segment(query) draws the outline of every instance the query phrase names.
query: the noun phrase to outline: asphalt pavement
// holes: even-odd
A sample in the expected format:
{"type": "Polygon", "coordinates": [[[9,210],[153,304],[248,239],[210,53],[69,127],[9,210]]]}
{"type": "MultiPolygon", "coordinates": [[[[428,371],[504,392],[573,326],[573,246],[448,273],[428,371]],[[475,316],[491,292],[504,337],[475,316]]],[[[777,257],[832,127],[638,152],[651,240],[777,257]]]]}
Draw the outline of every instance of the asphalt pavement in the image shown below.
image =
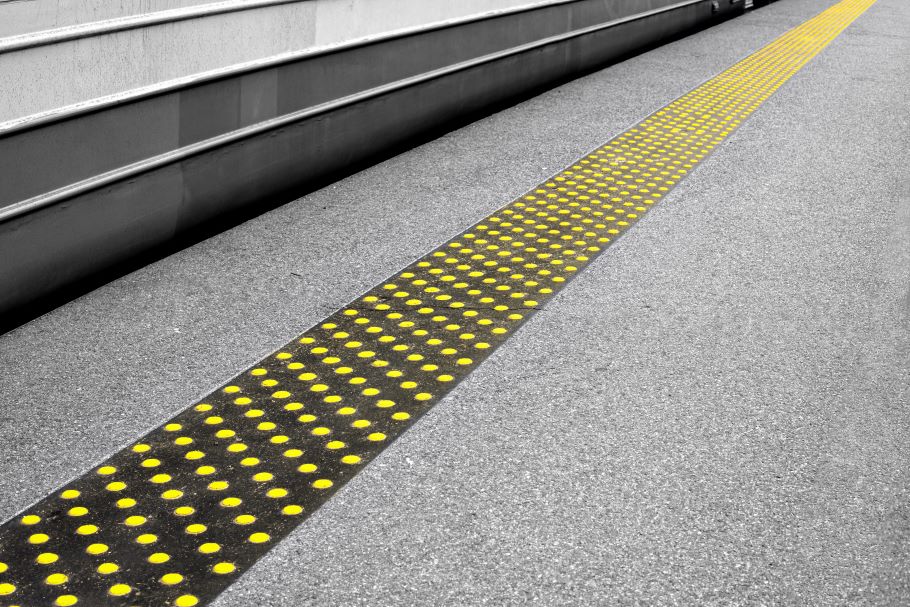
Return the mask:
{"type": "MultiPolygon", "coordinates": [[[[414,427],[214,602],[218,607],[276,605],[910,605],[910,162],[910,5],[900,0],[880,0],[764,105],[662,202],[414,427]]],[[[589,75],[441,137],[106,285],[1,337],[0,517],[3,521],[169,417],[387,276],[649,114],[828,6],[832,0],[784,0],[589,75]]]]}

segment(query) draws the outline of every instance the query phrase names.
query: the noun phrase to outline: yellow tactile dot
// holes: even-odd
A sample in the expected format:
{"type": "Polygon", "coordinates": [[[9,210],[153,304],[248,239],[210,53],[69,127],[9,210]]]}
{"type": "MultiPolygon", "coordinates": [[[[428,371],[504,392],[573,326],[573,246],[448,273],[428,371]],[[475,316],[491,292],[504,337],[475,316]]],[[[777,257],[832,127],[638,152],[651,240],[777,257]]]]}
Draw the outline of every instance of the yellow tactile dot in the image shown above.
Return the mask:
{"type": "Polygon", "coordinates": [[[169,561],[171,556],[166,553],[160,552],[155,552],[147,558],[148,562],[155,564],[162,564],[169,561]]]}
{"type": "Polygon", "coordinates": [[[340,415],[350,415],[355,413],[356,409],[352,407],[342,407],[335,412],[339,414],[340,415]]]}
{"type": "Polygon", "coordinates": [[[124,596],[130,593],[132,589],[129,585],[125,584],[115,584],[108,589],[108,593],[113,596],[124,596]]]}
{"type": "Polygon", "coordinates": [[[235,431],[228,429],[222,429],[215,433],[215,436],[220,439],[232,438],[236,435],[235,431]]]}
{"type": "Polygon", "coordinates": [[[213,491],[221,491],[226,489],[229,487],[229,483],[226,481],[213,481],[207,485],[207,489],[213,491]]]}
{"type": "Polygon", "coordinates": [[[173,478],[169,475],[164,473],[160,473],[153,476],[149,479],[151,483],[159,484],[163,484],[168,482],[173,478]]]}
{"type": "Polygon", "coordinates": [[[125,509],[133,507],[137,504],[136,500],[131,498],[121,498],[114,503],[118,508],[125,509]]]}
{"type": "Polygon", "coordinates": [[[178,597],[174,600],[175,607],[195,607],[199,602],[199,600],[195,595],[186,594],[178,597]]]}
{"type": "Polygon", "coordinates": [[[214,474],[217,470],[212,466],[205,465],[207,466],[201,466],[196,469],[196,474],[203,476],[214,474]]]}
{"type": "Polygon", "coordinates": [[[140,544],[145,545],[151,544],[157,541],[157,536],[153,534],[142,534],[136,538],[136,542],[140,544]]]}
{"type": "Polygon", "coordinates": [[[331,429],[327,427],[316,427],[311,430],[311,434],[318,436],[323,436],[331,433],[331,429]]]}
{"type": "Polygon", "coordinates": [[[117,492],[122,490],[127,487],[126,483],[118,481],[113,481],[115,482],[108,483],[105,487],[106,490],[113,492],[117,492]]]}
{"type": "Polygon", "coordinates": [[[86,547],[86,553],[94,555],[98,555],[108,552],[109,548],[106,544],[100,543],[93,543],[86,547]]]}
{"type": "Polygon", "coordinates": [[[248,405],[253,402],[251,401],[253,400],[248,397],[239,397],[234,400],[234,404],[242,406],[247,405],[248,405]]]}
{"type": "Polygon", "coordinates": [[[160,466],[161,461],[155,458],[150,458],[143,460],[140,464],[141,466],[147,468],[152,468],[160,466]]]}
{"type": "Polygon", "coordinates": [[[385,440],[388,437],[384,433],[377,432],[369,434],[367,437],[369,441],[378,442],[385,440]]]}
{"type": "Polygon", "coordinates": [[[398,421],[403,421],[408,419],[411,417],[409,413],[405,412],[397,412],[392,415],[392,418],[398,421]]]}
{"type": "Polygon", "coordinates": [[[252,515],[248,514],[242,514],[234,518],[234,522],[239,525],[246,525],[254,523],[256,521],[256,517],[252,515]]]}
{"type": "Polygon", "coordinates": [[[317,416],[310,414],[303,414],[298,417],[298,421],[299,421],[303,423],[309,423],[315,421],[317,418],[317,416]]]}
{"type": "Polygon", "coordinates": [[[228,452],[237,453],[245,451],[249,447],[243,443],[237,442],[239,443],[233,443],[227,447],[228,452]]]}
{"type": "Polygon", "coordinates": [[[15,592],[17,587],[12,584],[8,583],[0,583],[0,596],[6,596],[11,594],[15,592]]]}
{"type": "Polygon", "coordinates": [[[56,598],[54,603],[55,607],[72,607],[78,603],[78,598],[74,595],[61,595],[56,598]]]}
{"type": "Polygon", "coordinates": [[[212,405],[205,403],[199,403],[193,408],[198,412],[204,412],[208,411],[212,409],[212,405]]]}
{"type": "Polygon", "coordinates": [[[186,533],[193,535],[197,535],[205,532],[208,528],[204,525],[199,523],[189,524],[185,529],[186,533]]]}
{"type": "Polygon", "coordinates": [[[183,517],[184,516],[189,516],[195,513],[195,509],[190,506],[182,506],[175,509],[174,512],[175,515],[183,517]]]}
{"type": "Polygon", "coordinates": [[[73,489],[64,490],[59,496],[63,499],[74,499],[80,496],[82,494],[77,490],[73,489]]]}
{"type": "Polygon", "coordinates": [[[117,564],[110,562],[104,562],[99,565],[96,570],[99,573],[103,575],[108,575],[116,572],[120,570],[120,568],[117,564]]]}
{"type": "Polygon", "coordinates": [[[288,490],[281,488],[273,488],[266,492],[267,497],[274,498],[274,499],[286,497],[288,494],[288,490]]]}
{"type": "Polygon", "coordinates": [[[178,499],[184,495],[183,491],[175,489],[165,490],[161,495],[161,498],[167,500],[173,500],[178,499]]]}
{"type": "Polygon", "coordinates": [[[212,554],[220,551],[221,547],[219,544],[211,542],[200,544],[200,546],[196,549],[201,553],[206,554],[212,554]]]}
{"type": "Polygon", "coordinates": [[[298,471],[304,473],[310,473],[314,472],[318,469],[316,465],[311,463],[306,463],[301,465],[297,469],[298,471]]]}
{"type": "Polygon", "coordinates": [[[236,570],[236,566],[232,563],[226,562],[219,562],[212,566],[212,571],[217,574],[222,575],[228,574],[233,572],[236,570]]]}
{"type": "Polygon", "coordinates": [[[328,479],[318,479],[312,483],[312,486],[317,489],[327,489],[333,486],[334,483],[328,479]]]}
{"type": "Polygon", "coordinates": [[[335,440],[337,441],[331,441],[326,444],[326,448],[333,450],[344,448],[346,445],[344,442],[335,440]]]}
{"type": "MultiPolygon", "coordinates": [[[[35,559],[36,563],[44,565],[55,563],[59,558],[58,554],[47,552],[38,554],[35,559]]],[[[0,568],[0,574],[6,569],[0,568]]]]}
{"type": "Polygon", "coordinates": [[[387,408],[395,406],[395,402],[391,400],[386,399],[382,399],[382,400],[377,401],[376,406],[382,408],[387,408]]]}
{"type": "Polygon", "coordinates": [[[143,453],[147,452],[151,449],[150,445],[142,443],[138,443],[132,447],[132,451],[138,453],[143,453]]]}
{"type": "Polygon", "coordinates": [[[259,464],[260,460],[254,457],[246,457],[248,458],[243,458],[240,462],[241,465],[246,467],[255,466],[259,464]]]}
{"type": "Polygon", "coordinates": [[[248,538],[249,543],[259,544],[264,543],[270,540],[270,536],[266,533],[262,532],[252,533],[248,538]]]}
{"type": "Polygon", "coordinates": [[[242,499],[235,497],[226,497],[218,503],[223,507],[231,508],[238,506],[242,503],[242,499]]]}
{"type": "Polygon", "coordinates": [[[124,524],[131,527],[141,526],[148,520],[144,517],[139,515],[136,515],[128,517],[124,520],[124,524]]]}
{"type": "Polygon", "coordinates": [[[341,461],[346,464],[356,464],[360,462],[361,458],[355,455],[347,455],[343,457],[342,456],[341,461]]]}
{"type": "Polygon", "coordinates": [[[19,520],[23,525],[27,525],[29,526],[37,524],[41,521],[41,517],[34,515],[25,515],[19,520]]]}
{"type": "Polygon", "coordinates": [[[96,472],[100,475],[109,475],[114,474],[117,470],[117,468],[112,466],[103,466],[98,468],[96,472]]]}
{"type": "Polygon", "coordinates": [[[174,585],[178,584],[183,581],[184,577],[178,573],[173,572],[165,574],[160,578],[160,582],[165,585],[174,585]]]}
{"type": "Polygon", "coordinates": [[[284,409],[288,411],[295,411],[303,408],[305,406],[301,403],[297,402],[292,402],[285,405],[284,404],[284,409]]]}
{"type": "Polygon", "coordinates": [[[68,576],[62,573],[53,573],[45,578],[45,583],[49,585],[60,585],[65,583],[69,580],[68,576]]]}
{"type": "Polygon", "coordinates": [[[266,482],[271,480],[275,477],[272,473],[266,472],[260,472],[252,476],[252,479],[257,482],[266,482]]]}
{"type": "Polygon", "coordinates": [[[91,535],[97,533],[99,528],[95,525],[89,524],[79,526],[76,530],[76,533],[83,536],[87,535],[91,535]]]}
{"type": "Polygon", "coordinates": [[[177,423],[169,423],[164,426],[164,430],[168,432],[175,432],[179,430],[183,427],[181,424],[177,423]]]}

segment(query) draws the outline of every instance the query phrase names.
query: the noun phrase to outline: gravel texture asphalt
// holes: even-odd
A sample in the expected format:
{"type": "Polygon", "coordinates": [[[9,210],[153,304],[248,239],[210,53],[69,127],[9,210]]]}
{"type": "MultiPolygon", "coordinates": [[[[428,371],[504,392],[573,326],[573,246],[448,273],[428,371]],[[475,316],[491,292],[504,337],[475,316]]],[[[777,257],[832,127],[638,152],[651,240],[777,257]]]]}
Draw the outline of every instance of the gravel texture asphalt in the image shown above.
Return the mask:
{"type": "MultiPolygon", "coordinates": [[[[881,0],[778,92],[663,202],[412,429],[216,601],[216,605],[608,605],[897,605],[910,603],[910,173],[910,3],[881,0]]],[[[154,426],[391,273],[645,116],[834,2],[830,0],[782,1],[577,80],[421,146],[135,272],[0,337],[0,391],[4,396],[0,441],[0,519],[6,519],[154,426]]]]}

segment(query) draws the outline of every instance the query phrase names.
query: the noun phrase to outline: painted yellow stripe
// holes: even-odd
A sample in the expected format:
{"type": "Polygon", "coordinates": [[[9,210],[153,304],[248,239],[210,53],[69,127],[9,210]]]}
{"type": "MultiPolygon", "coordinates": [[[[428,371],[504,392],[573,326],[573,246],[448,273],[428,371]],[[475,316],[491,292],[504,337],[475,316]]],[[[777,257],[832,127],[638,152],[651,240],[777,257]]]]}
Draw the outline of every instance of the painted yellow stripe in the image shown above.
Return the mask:
{"type": "Polygon", "coordinates": [[[654,114],[383,283],[134,444],[0,527],[0,605],[142,605],[192,607],[213,598],[297,525],[512,334],[533,313],[662,198],[754,110],[875,1],[843,0],[654,114]]]}

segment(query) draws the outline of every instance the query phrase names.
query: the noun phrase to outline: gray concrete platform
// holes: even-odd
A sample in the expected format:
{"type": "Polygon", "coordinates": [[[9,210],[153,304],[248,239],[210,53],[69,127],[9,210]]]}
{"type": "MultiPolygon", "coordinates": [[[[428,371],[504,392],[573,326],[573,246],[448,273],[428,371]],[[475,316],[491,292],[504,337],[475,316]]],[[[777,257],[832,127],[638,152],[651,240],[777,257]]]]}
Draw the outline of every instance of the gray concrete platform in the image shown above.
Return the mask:
{"type": "MultiPolygon", "coordinates": [[[[910,6],[900,0],[881,0],[777,93],[662,203],[416,426],[216,601],[215,605],[613,605],[897,605],[910,603],[910,136],[910,6]]],[[[405,264],[645,116],[834,2],[783,0],[768,7],[593,74],[417,148],[125,277],[1,337],[0,516],[4,520],[144,432],[405,264]]]]}

